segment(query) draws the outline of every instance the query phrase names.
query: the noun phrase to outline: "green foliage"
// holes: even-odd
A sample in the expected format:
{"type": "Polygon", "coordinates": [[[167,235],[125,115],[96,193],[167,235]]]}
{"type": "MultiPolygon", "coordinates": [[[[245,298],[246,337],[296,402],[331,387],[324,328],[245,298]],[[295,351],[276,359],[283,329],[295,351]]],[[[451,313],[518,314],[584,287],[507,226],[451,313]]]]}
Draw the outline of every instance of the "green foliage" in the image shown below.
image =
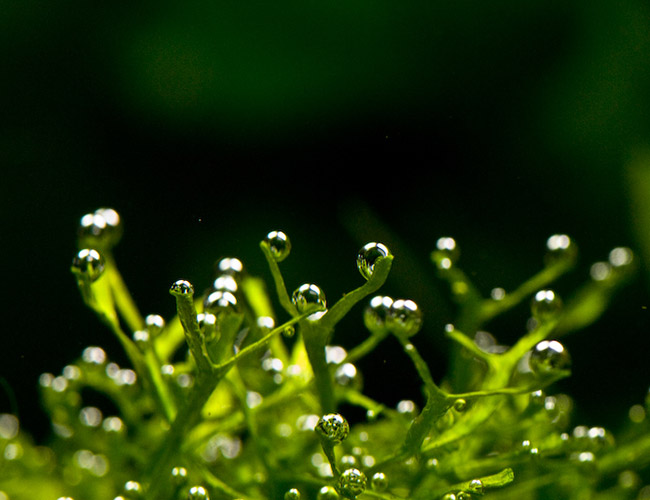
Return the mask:
{"type": "Polygon", "coordinates": [[[237,258],[222,259],[215,268],[213,287],[201,294],[183,279],[170,285],[178,315],[167,320],[157,315],[142,316],[127,290],[110,251],[120,238],[120,215],[107,208],[82,217],[78,252],[71,265],[84,301],[118,338],[131,365],[121,368],[98,346],[88,347],[58,375],[44,373],[40,379],[43,403],[51,419],[53,434],[47,446],[35,445],[12,414],[0,414],[0,499],[257,499],[320,499],[345,498],[469,500],[477,497],[531,499],[605,499],[648,498],[640,475],[650,459],[650,435],[643,404],[631,408],[629,423],[616,439],[603,427],[572,426],[570,396],[551,393],[554,383],[570,374],[570,355],[558,339],[597,320],[617,288],[633,275],[637,264],[629,248],[614,248],[607,259],[591,266],[591,279],[563,301],[549,286],[576,265],[576,244],[566,235],[552,235],[548,240],[543,269],[510,293],[497,288],[484,298],[459,266],[459,252],[454,238],[440,237],[431,255],[432,270],[448,283],[457,307],[457,317],[443,329],[453,348],[448,375],[437,382],[416,345],[424,315],[413,300],[375,295],[388,277],[395,256],[381,243],[369,243],[360,250],[356,263],[365,282],[330,305],[320,287],[310,282],[288,292],[279,266],[291,253],[290,239],[280,231],[271,231],[259,246],[268,264],[276,297],[269,295],[265,281],[249,274],[237,258]],[[422,409],[405,398],[393,408],[364,394],[357,362],[391,336],[401,345],[425,397],[422,409]],[[482,329],[489,321],[530,300],[530,317],[526,330],[512,346],[503,346],[482,329]],[[335,326],[360,303],[368,337],[347,351],[336,344],[335,326]],[[346,407],[360,407],[367,417],[352,421],[340,412],[346,407]]]}

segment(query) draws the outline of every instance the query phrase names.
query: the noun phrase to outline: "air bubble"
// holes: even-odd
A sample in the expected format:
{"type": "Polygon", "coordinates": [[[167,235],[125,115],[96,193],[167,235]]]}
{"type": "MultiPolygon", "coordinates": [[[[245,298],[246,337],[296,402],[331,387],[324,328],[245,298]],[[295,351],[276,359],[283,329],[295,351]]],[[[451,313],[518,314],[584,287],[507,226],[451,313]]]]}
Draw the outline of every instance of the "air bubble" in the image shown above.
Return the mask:
{"type": "Polygon", "coordinates": [[[174,484],[178,487],[185,485],[187,481],[188,477],[188,472],[186,468],[181,466],[176,466],[171,469],[171,478],[174,484]]]}
{"type": "Polygon", "coordinates": [[[236,278],[239,275],[243,272],[243,265],[241,261],[237,258],[231,257],[227,257],[222,259],[218,262],[216,266],[218,274],[224,274],[232,276],[236,278]]]}
{"type": "Polygon", "coordinates": [[[372,242],[366,244],[359,250],[357,258],[357,266],[360,273],[366,280],[370,279],[373,273],[374,266],[378,259],[387,257],[391,254],[387,247],[381,243],[372,242]]]}
{"type": "Polygon", "coordinates": [[[122,226],[120,216],[114,209],[108,208],[101,208],[92,213],[85,214],[80,220],[80,224],[78,230],[78,240],[80,245],[97,247],[110,249],[117,244],[122,235],[122,226]]]}
{"type": "Polygon", "coordinates": [[[364,310],[363,315],[363,320],[366,327],[372,334],[380,335],[388,331],[387,320],[393,301],[392,297],[384,296],[375,296],[370,301],[368,305],[364,310]]]}
{"type": "Polygon", "coordinates": [[[319,491],[317,495],[317,500],[337,500],[340,498],[338,493],[334,487],[330,486],[323,486],[319,491]]]}
{"type": "Polygon", "coordinates": [[[339,444],[347,438],[350,430],[348,422],[342,415],[335,413],[331,413],[321,417],[316,425],[315,430],[320,436],[331,444],[339,444]]]}
{"type": "Polygon", "coordinates": [[[382,472],[376,472],[371,479],[371,486],[373,490],[378,492],[382,492],[386,490],[388,486],[388,480],[386,475],[382,472]]]}
{"type": "Polygon", "coordinates": [[[209,495],[206,489],[202,486],[194,486],[189,489],[188,496],[188,500],[209,500],[209,495]]]}
{"type": "Polygon", "coordinates": [[[409,337],[417,333],[422,328],[422,312],[414,301],[406,299],[397,299],[392,303],[387,320],[387,324],[392,332],[399,336],[409,337]]]}
{"type": "Polygon", "coordinates": [[[142,349],[143,349],[149,344],[150,340],[150,335],[148,331],[144,330],[138,330],[133,333],[132,338],[135,343],[142,349]]]}
{"type": "Polygon", "coordinates": [[[403,415],[408,415],[406,416],[414,417],[417,412],[417,407],[415,403],[411,400],[402,400],[397,403],[396,408],[397,412],[403,415]]]}
{"type": "Polygon", "coordinates": [[[301,496],[301,495],[300,491],[296,488],[292,488],[288,490],[287,490],[284,495],[284,500],[300,500],[301,496]]]}
{"type": "Polygon", "coordinates": [[[458,260],[460,253],[459,248],[454,238],[450,237],[441,237],[436,242],[436,248],[432,253],[432,258],[437,267],[442,270],[450,269],[458,260]]]}
{"type": "Polygon", "coordinates": [[[289,256],[291,249],[291,242],[287,235],[281,231],[272,231],[267,234],[264,240],[276,262],[280,262],[284,260],[289,256]]]}
{"type": "Polygon", "coordinates": [[[539,290],[534,296],[531,302],[531,312],[534,318],[539,321],[545,321],[554,317],[562,308],[562,302],[559,296],[552,290],[539,290]]]}
{"type": "Polygon", "coordinates": [[[141,484],[138,481],[130,480],[125,483],[123,490],[127,498],[141,498],[144,492],[141,484]]]}
{"type": "Polygon", "coordinates": [[[225,275],[218,276],[214,281],[212,287],[214,291],[220,291],[234,293],[238,291],[238,286],[237,282],[233,276],[224,274],[225,275]]]}
{"type": "Polygon", "coordinates": [[[230,313],[236,313],[238,309],[237,299],[233,293],[225,291],[214,291],[206,297],[203,303],[204,311],[216,315],[223,313],[229,314],[230,313]]]}
{"type": "Polygon", "coordinates": [[[461,398],[457,399],[456,399],[453,405],[454,410],[457,412],[461,413],[465,411],[467,407],[467,403],[465,399],[461,398]]]}
{"type": "Polygon", "coordinates": [[[630,248],[624,247],[618,247],[611,250],[609,254],[609,262],[613,267],[618,268],[631,265],[633,261],[633,253],[630,248]]]}
{"type": "Polygon", "coordinates": [[[165,321],[163,317],[157,314],[150,314],[145,317],[145,323],[146,329],[152,337],[156,337],[164,329],[165,325],[165,321]]]}
{"type": "Polygon", "coordinates": [[[14,439],[18,435],[19,429],[19,421],[17,417],[11,414],[3,413],[5,414],[0,414],[0,438],[5,440],[9,440],[14,439]]]}
{"type": "Polygon", "coordinates": [[[567,234],[554,234],[547,239],[546,245],[547,251],[544,258],[546,265],[551,265],[560,262],[572,262],[577,256],[578,251],[577,246],[567,234]]]}
{"type": "Polygon", "coordinates": [[[529,362],[530,369],[537,375],[548,375],[567,368],[570,364],[570,357],[568,352],[561,343],[555,340],[543,340],[534,347],[530,355],[529,362]]]}
{"type": "Polygon", "coordinates": [[[354,386],[359,388],[360,384],[360,376],[358,371],[354,364],[350,363],[344,363],[337,368],[334,374],[334,379],[339,385],[344,386],[354,386]]]}
{"type": "Polygon", "coordinates": [[[170,292],[172,295],[179,296],[185,295],[185,296],[194,294],[194,290],[193,286],[189,281],[185,280],[178,280],[172,284],[170,288],[170,292]]]}
{"type": "Polygon", "coordinates": [[[605,281],[611,276],[612,272],[612,267],[609,262],[595,262],[590,268],[590,277],[595,281],[605,281]]]}
{"type": "Polygon", "coordinates": [[[468,488],[471,493],[476,493],[480,495],[483,495],[485,491],[485,487],[483,482],[479,479],[474,479],[472,480],[471,480],[468,488]]]}
{"type": "Polygon", "coordinates": [[[339,489],[343,495],[349,498],[354,498],[364,492],[366,488],[367,480],[366,475],[362,472],[355,468],[350,468],[341,473],[339,480],[339,489]]]}
{"type": "Polygon", "coordinates": [[[210,313],[198,313],[197,316],[197,323],[204,336],[207,341],[212,341],[216,339],[217,335],[217,318],[214,314],[210,313]]]}
{"type": "Polygon", "coordinates": [[[300,313],[307,312],[310,308],[315,306],[318,310],[322,311],[326,309],[326,300],[324,292],[315,284],[303,284],[292,293],[292,302],[300,313]]]}
{"type": "Polygon", "coordinates": [[[85,426],[90,427],[98,427],[101,425],[103,418],[102,412],[97,408],[92,406],[81,408],[79,415],[79,419],[81,423],[85,426]]]}
{"type": "Polygon", "coordinates": [[[71,267],[71,271],[80,278],[85,278],[92,282],[98,279],[104,271],[105,267],[104,259],[98,251],[94,249],[85,248],[79,251],[73,259],[71,267]]]}
{"type": "Polygon", "coordinates": [[[88,364],[101,365],[105,363],[107,359],[107,355],[103,348],[94,346],[89,346],[83,350],[82,355],[82,360],[88,364]]]}

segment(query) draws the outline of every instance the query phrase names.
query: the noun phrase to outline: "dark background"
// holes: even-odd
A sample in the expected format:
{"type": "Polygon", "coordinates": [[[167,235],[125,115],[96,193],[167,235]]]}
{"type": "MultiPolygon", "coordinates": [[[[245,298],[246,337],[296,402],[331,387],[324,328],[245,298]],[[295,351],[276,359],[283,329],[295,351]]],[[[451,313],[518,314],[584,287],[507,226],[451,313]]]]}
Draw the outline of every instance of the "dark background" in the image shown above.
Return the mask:
{"type": "MultiPolygon", "coordinates": [[[[620,244],[632,247],[642,263],[638,279],[621,293],[601,321],[565,340],[573,358],[574,376],[555,388],[572,394],[577,403],[576,423],[615,427],[625,420],[629,405],[643,402],[650,380],[647,358],[648,292],[644,261],[648,247],[648,160],[644,151],[650,136],[650,7],[641,0],[614,2],[412,2],[214,2],[201,5],[154,2],[97,4],[37,2],[3,3],[0,19],[0,162],[0,232],[3,273],[0,372],[7,388],[0,392],[0,411],[19,411],[24,427],[41,437],[45,425],[35,390],[40,372],[58,373],[88,345],[104,345],[115,360],[121,355],[109,332],[84,307],[69,269],[79,217],[101,206],[115,207],[124,218],[124,238],[116,250],[119,267],[143,313],[174,314],[167,287],[178,278],[190,279],[199,289],[208,285],[213,262],[226,254],[239,256],[251,272],[268,277],[257,243],[270,229],[283,229],[292,239],[294,251],[283,265],[289,287],[310,281],[321,285],[331,301],[362,282],[355,268],[356,251],[367,241],[384,241],[397,256],[385,293],[416,299],[425,313],[425,329],[416,339],[438,378],[444,374],[447,344],[441,327],[453,318],[453,308],[427,257],[438,236],[454,235],[462,249],[462,264],[486,293],[495,285],[511,289],[540,268],[547,236],[564,231],[577,240],[582,256],[574,277],[557,284],[562,295],[588,276],[589,265],[620,244]]],[[[411,370],[393,344],[366,360],[368,393],[393,404],[402,397],[419,398],[411,370]]],[[[526,311],[520,310],[491,330],[502,343],[511,343],[523,331],[526,311]]],[[[364,336],[359,310],[342,324],[335,341],[350,346],[364,336]]]]}

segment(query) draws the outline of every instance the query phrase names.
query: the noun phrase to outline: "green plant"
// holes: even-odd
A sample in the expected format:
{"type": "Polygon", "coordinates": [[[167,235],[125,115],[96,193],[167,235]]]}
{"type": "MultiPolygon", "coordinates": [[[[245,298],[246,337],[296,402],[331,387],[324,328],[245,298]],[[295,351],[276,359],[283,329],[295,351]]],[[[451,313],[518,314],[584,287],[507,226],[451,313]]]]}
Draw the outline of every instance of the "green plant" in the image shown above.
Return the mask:
{"type": "Polygon", "coordinates": [[[570,426],[571,398],[563,394],[547,395],[546,390],[569,373],[570,357],[558,339],[597,320],[615,290],[633,274],[636,266],[631,249],[620,247],[590,269],[592,278],[564,303],[549,286],[576,265],[576,245],[566,234],[549,237],[544,268],[512,292],[496,289],[485,299],[458,265],[458,250],[452,237],[439,238],[431,256],[434,270],[447,282],[458,306],[456,319],[443,330],[453,346],[449,375],[442,382],[435,381],[413,338],[422,327],[422,312],[412,300],[375,295],[388,277],[394,257],[385,245],[370,242],[360,250],[356,263],[365,282],[330,305],[318,285],[304,284],[289,294],[279,267],[292,250],[286,234],[272,230],[259,245],[268,264],[277,298],[272,300],[262,279],[248,274],[236,257],[218,261],[211,290],[198,294],[187,280],[178,280],[169,289],[176,302],[177,316],[166,321],[158,315],[142,316],[130,296],[110,252],[121,236],[120,216],[112,209],[100,209],[81,218],[79,250],[71,265],[84,301],[115,334],[132,366],[124,368],[108,359],[102,347],[90,346],[58,375],[46,373],[40,379],[43,403],[51,418],[53,435],[47,446],[35,444],[12,414],[0,414],[0,499],[220,499],[325,499],[346,498],[470,500],[477,497],[531,499],[603,499],[648,498],[640,474],[650,461],[650,434],[643,404],[630,408],[630,422],[615,442],[610,432],[600,427],[570,426]],[[363,394],[356,363],[391,335],[400,344],[418,376],[425,402],[421,410],[407,398],[392,408],[363,394]],[[531,315],[526,332],[510,347],[502,346],[482,329],[485,323],[531,299],[531,315]],[[348,351],[335,344],[335,325],[360,303],[368,337],[348,351]],[[351,423],[339,411],[343,403],[364,409],[366,418],[351,423]],[[276,299],[283,311],[274,312],[276,299]]]}

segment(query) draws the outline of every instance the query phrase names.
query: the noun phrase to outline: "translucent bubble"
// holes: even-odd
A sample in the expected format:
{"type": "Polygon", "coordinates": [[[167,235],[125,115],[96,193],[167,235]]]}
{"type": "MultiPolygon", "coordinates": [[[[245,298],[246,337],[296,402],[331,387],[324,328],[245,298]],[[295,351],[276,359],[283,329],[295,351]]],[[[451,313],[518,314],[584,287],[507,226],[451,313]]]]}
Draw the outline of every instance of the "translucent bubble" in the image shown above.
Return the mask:
{"type": "Polygon", "coordinates": [[[0,438],[5,440],[9,440],[14,439],[18,435],[19,429],[19,421],[17,417],[11,414],[5,413],[0,415],[0,438]]]}
{"type": "Polygon", "coordinates": [[[149,344],[150,339],[150,335],[148,331],[144,330],[138,330],[133,333],[132,337],[134,342],[142,349],[149,344]]]}
{"type": "Polygon", "coordinates": [[[312,307],[317,306],[318,310],[322,311],[326,309],[326,300],[324,292],[315,284],[303,284],[292,293],[292,301],[300,313],[307,312],[312,307]]]}
{"type": "Polygon", "coordinates": [[[417,407],[415,403],[411,400],[402,400],[397,403],[396,408],[398,413],[412,417],[417,413],[417,407]]]}
{"type": "Polygon", "coordinates": [[[106,352],[100,347],[92,346],[88,346],[82,353],[82,360],[86,363],[90,364],[99,365],[106,363],[107,357],[106,352]]]}
{"type": "Polygon", "coordinates": [[[337,413],[330,413],[321,417],[316,425],[315,430],[320,436],[332,444],[339,444],[348,437],[350,429],[347,420],[341,415],[337,413]]]}
{"type": "Polygon", "coordinates": [[[238,290],[238,286],[237,282],[233,276],[229,275],[222,275],[217,277],[214,281],[212,286],[213,290],[234,293],[238,290]]]}
{"type": "Polygon", "coordinates": [[[99,278],[105,269],[104,259],[97,250],[86,248],[79,251],[72,261],[71,270],[75,275],[89,279],[92,282],[99,278]]]}
{"type": "Polygon", "coordinates": [[[467,403],[465,399],[459,398],[454,402],[453,407],[455,411],[459,412],[463,412],[465,411],[467,407],[467,403]]]}
{"type": "Polygon", "coordinates": [[[300,491],[296,488],[292,488],[285,492],[284,496],[284,500],[300,500],[301,496],[301,495],[300,491]]]}
{"type": "Polygon", "coordinates": [[[235,295],[230,292],[224,291],[215,291],[206,296],[203,303],[204,311],[211,314],[218,315],[222,313],[236,313],[238,310],[238,304],[235,295]]]}
{"type": "Polygon", "coordinates": [[[500,287],[496,287],[491,290],[490,295],[491,299],[497,301],[503,300],[506,296],[506,292],[504,288],[500,287]]]}
{"type": "Polygon", "coordinates": [[[423,320],[421,311],[415,302],[411,300],[397,299],[392,303],[387,320],[387,324],[391,331],[397,335],[407,337],[414,335],[421,329],[423,320]]]}
{"type": "Polygon", "coordinates": [[[530,355],[529,362],[530,369],[536,374],[541,375],[546,375],[567,368],[570,364],[570,357],[568,352],[558,341],[552,340],[543,340],[534,347],[530,355]]]}
{"type": "Polygon", "coordinates": [[[575,259],[578,251],[577,246],[567,234],[554,234],[547,239],[546,245],[547,251],[544,259],[546,264],[549,265],[563,261],[571,261],[575,259]]]}
{"type": "Polygon", "coordinates": [[[183,280],[179,280],[171,285],[170,289],[170,293],[175,296],[186,295],[194,295],[194,289],[192,285],[189,281],[183,280]]]}
{"type": "Polygon", "coordinates": [[[454,238],[450,237],[441,237],[436,242],[436,248],[432,253],[432,258],[434,262],[439,269],[449,269],[457,262],[460,255],[460,250],[454,238]]]}
{"type": "Polygon", "coordinates": [[[107,432],[112,433],[119,433],[125,430],[125,426],[121,418],[114,416],[109,416],[103,420],[102,425],[102,429],[107,432]]]}
{"type": "Polygon", "coordinates": [[[186,484],[188,476],[188,472],[186,468],[181,466],[174,466],[171,470],[171,478],[173,483],[177,486],[182,486],[186,484]]]}
{"type": "Polygon", "coordinates": [[[339,364],[343,362],[347,356],[347,351],[343,347],[336,345],[327,345],[325,349],[326,360],[328,364],[339,364]]]}
{"type": "Polygon", "coordinates": [[[469,492],[465,491],[460,491],[456,493],[456,500],[472,500],[473,496],[469,492]]]}
{"type": "Polygon", "coordinates": [[[362,276],[367,280],[372,276],[374,266],[378,259],[386,257],[390,255],[390,252],[386,246],[381,243],[372,242],[366,244],[359,250],[357,258],[357,266],[362,276]]]}
{"type": "Polygon", "coordinates": [[[552,318],[562,309],[562,302],[559,296],[552,290],[539,290],[534,296],[531,302],[531,312],[534,318],[540,321],[544,321],[552,318]]]}
{"type": "Polygon", "coordinates": [[[101,425],[103,418],[102,412],[97,408],[92,406],[88,406],[81,409],[79,413],[79,419],[81,423],[85,426],[90,427],[98,427],[101,425]]]}
{"type": "Polygon", "coordinates": [[[387,320],[393,301],[392,297],[384,296],[375,296],[370,301],[368,305],[364,310],[363,315],[363,320],[366,327],[372,334],[382,334],[388,330],[387,324],[387,320]]]}
{"type": "Polygon", "coordinates": [[[612,272],[612,266],[607,262],[595,262],[590,268],[590,277],[595,281],[603,281],[607,279],[611,276],[612,272]]]}
{"type": "Polygon", "coordinates": [[[480,479],[474,479],[472,480],[471,480],[468,488],[470,493],[476,493],[480,495],[483,495],[485,491],[485,487],[483,483],[480,479]]]}
{"type": "Polygon", "coordinates": [[[281,231],[272,231],[267,234],[264,240],[268,246],[273,257],[277,262],[281,262],[289,256],[291,249],[291,242],[287,235],[281,231]]]}
{"type": "Polygon", "coordinates": [[[231,276],[236,277],[243,272],[243,265],[241,261],[237,258],[227,257],[222,259],[218,262],[216,266],[218,274],[226,274],[231,276]]]}
{"type": "Polygon", "coordinates": [[[446,493],[442,498],[442,500],[457,500],[457,498],[456,494],[449,492],[450,493],[446,493]]]}
{"type": "Polygon", "coordinates": [[[155,337],[164,329],[165,325],[165,321],[163,317],[157,314],[150,314],[145,317],[145,325],[147,330],[151,336],[155,337]]]}
{"type": "Polygon", "coordinates": [[[209,495],[206,489],[202,486],[193,486],[189,489],[188,496],[188,500],[209,500],[209,495]]]}
{"type": "Polygon", "coordinates": [[[130,480],[125,483],[123,490],[125,494],[128,498],[142,498],[144,491],[142,485],[138,481],[130,480]]]}
{"type": "Polygon", "coordinates": [[[259,393],[255,391],[247,391],[246,396],[246,404],[248,408],[254,408],[262,404],[263,400],[263,396],[259,393]]]}
{"type": "Polygon", "coordinates": [[[388,486],[388,480],[386,476],[383,472],[376,472],[371,479],[371,486],[374,491],[382,492],[386,490],[388,486]]]}
{"type": "Polygon", "coordinates": [[[355,468],[350,468],[341,473],[339,480],[339,489],[343,495],[349,498],[353,498],[363,493],[366,489],[367,479],[364,473],[355,468]]]}
{"type": "Polygon", "coordinates": [[[634,255],[630,248],[624,247],[618,247],[611,250],[609,254],[609,262],[613,267],[618,268],[631,265],[632,264],[634,255]]]}
{"type": "Polygon", "coordinates": [[[338,493],[334,487],[330,486],[323,486],[319,491],[317,495],[317,500],[337,500],[340,498],[338,493]]]}
{"type": "Polygon", "coordinates": [[[80,244],[104,248],[111,248],[119,241],[122,235],[122,226],[120,216],[114,209],[108,208],[101,208],[92,213],[85,214],[80,220],[80,224],[78,230],[78,239],[80,244]]]}
{"type": "Polygon", "coordinates": [[[354,386],[358,388],[360,384],[360,377],[359,373],[354,364],[350,363],[344,363],[337,368],[334,375],[334,379],[339,385],[344,386],[354,386]]]}
{"type": "Polygon", "coordinates": [[[210,341],[215,339],[217,335],[217,318],[214,314],[210,313],[197,313],[197,323],[199,327],[203,333],[206,340],[210,341]]]}

